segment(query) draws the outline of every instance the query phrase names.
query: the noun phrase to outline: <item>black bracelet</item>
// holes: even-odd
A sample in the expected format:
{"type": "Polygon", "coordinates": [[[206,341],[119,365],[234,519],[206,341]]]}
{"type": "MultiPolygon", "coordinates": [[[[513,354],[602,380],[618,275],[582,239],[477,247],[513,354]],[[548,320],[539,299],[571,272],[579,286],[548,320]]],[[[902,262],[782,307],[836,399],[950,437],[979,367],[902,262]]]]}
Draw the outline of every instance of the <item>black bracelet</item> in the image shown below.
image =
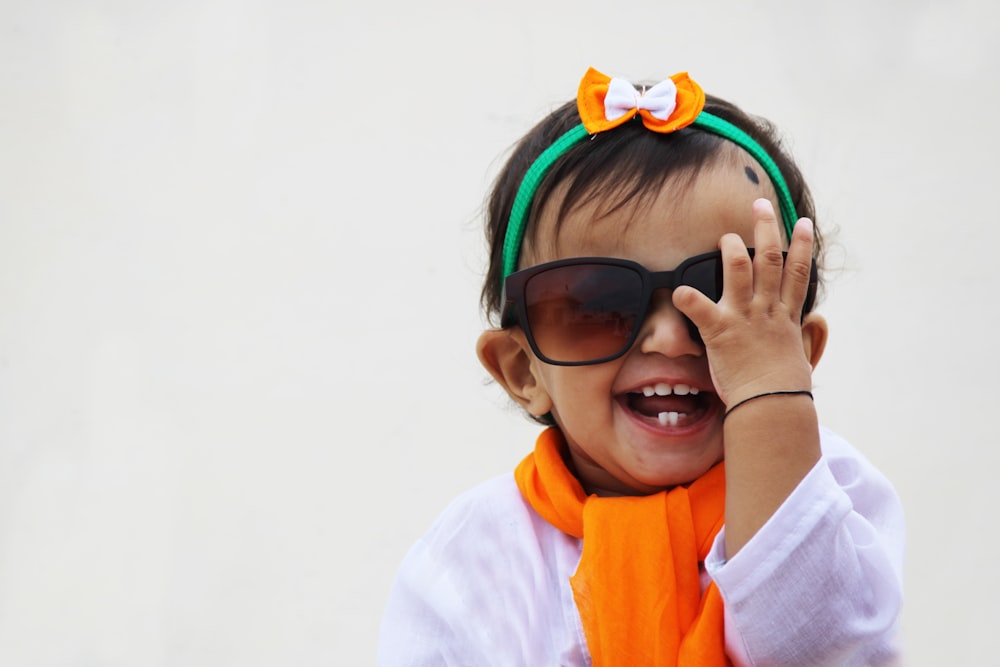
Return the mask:
{"type": "Polygon", "coordinates": [[[757,395],[751,396],[738,402],[733,406],[728,408],[724,414],[722,421],[724,422],[732,411],[746,403],[762,397],[781,395],[807,395],[810,399],[814,399],[813,394],[807,390],[787,390],[783,391],[774,391],[762,393],[757,395]]]}

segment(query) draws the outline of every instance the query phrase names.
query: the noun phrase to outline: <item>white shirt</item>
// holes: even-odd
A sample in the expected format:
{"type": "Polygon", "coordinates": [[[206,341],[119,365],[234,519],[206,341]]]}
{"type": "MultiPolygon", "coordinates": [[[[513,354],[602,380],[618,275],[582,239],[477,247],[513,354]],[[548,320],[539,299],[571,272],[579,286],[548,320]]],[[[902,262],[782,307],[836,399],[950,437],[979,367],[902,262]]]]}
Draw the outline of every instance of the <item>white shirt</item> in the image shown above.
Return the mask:
{"type": "MultiPolygon", "coordinates": [[[[727,563],[724,558],[724,528],[706,559],[702,584],[715,580],[724,600],[726,651],[735,665],[885,665],[898,658],[896,639],[901,601],[904,528],[901,504],[889,481],[841,437],[821,429],[823,457],[758,533],[727,563]]],[[[412,547],[400,567],[382,622],[378,666],[590,666],[582,625],[569,583],[582,555],[582,541],[559,531],[539,516],[522,497],[510,473],[473,488],[450,503],[425,536],[412,547]]]]}

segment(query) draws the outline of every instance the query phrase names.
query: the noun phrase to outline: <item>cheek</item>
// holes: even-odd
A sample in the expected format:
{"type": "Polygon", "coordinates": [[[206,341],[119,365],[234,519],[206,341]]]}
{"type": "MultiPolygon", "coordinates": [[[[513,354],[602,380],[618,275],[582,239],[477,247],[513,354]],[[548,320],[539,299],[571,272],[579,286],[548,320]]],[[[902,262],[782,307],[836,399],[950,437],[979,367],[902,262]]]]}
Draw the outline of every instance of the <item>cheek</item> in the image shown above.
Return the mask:
{"type": "Polygon", "coordinates": [[[617,367],[613,362],[594,366],[567,367],[547,366],[539,370],[541,383],[553,403],[555,412],[567,416],[573,415],[576,420],[587,420],[603,413],[602,405],[609,409],[614,399],[612,388],[617,372],[617,367]]]}

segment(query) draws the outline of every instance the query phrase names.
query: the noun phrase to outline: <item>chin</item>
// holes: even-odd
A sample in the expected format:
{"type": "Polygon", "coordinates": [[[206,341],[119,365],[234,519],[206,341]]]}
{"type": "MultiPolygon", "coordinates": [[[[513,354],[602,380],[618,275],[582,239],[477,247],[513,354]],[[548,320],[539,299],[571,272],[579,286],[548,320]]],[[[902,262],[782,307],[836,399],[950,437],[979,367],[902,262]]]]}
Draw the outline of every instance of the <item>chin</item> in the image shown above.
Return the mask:
{"type": "Polygon", "coordinates": [[[632,475],[632,486],[638,484],[644,488],[636,489],[646,493],[653,493],[678,486],[683,486],[691,483],[703,475],[722,459],[721,455],[705,463],[692,463],[685,465],[675,465],[667,469],[656,471],[645,470],[632,475]]]}

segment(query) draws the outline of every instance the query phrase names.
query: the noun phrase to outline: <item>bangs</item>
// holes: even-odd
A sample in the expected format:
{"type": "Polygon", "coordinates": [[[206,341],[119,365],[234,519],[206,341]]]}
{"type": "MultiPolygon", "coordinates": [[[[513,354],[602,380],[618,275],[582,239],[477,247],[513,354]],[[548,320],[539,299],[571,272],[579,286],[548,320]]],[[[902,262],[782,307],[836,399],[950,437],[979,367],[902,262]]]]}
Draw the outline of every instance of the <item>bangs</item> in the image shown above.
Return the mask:
{"type": "MultiPolygon", "coordinates": [[[[546,176],[534,198],[535,202],[546,202],[560,189],[564,189],[556,215],[556,229],[575,208],[596,202],[601,202],[600,215],[612,214],[626,206],[634,206],[639,209],[656,198],[671,179],[684,191],[696,179],[702,168],[712,168],[720,158],[725,146],[724,140],[712,134],[694,129],[687,129],[670,134],[660,134],[647,131],[638,118],[615,131],[595,135],[568,151],[561,163],[546,176]]],[[[542,206],[533,207],[525,239],[534,238],[542,206]]]]}

